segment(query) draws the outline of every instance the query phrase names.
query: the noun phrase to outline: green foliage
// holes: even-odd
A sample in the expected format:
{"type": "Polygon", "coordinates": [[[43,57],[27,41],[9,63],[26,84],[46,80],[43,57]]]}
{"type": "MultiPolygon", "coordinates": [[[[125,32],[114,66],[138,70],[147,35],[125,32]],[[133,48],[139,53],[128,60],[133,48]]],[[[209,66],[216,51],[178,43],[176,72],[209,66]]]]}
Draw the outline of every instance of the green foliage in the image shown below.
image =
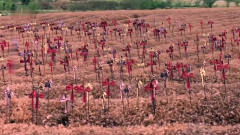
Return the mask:
{"type": "Polygon", "coordinates": [[[214,3],[218,0],[203,0],[204,5],[207,7],[212,8],[214,3]]]}
{"type": "Polygon", "coordinates": [[[122,0],[122,2],[120,3],[123,9],[150,9],[165,8],[172,8],[172,0],[122,0]]]}
{"type": "Polygon", "coordinates": [[[3,0],[5,1],[0,1],[0,10],[7,10],[10,11],[8,10],[15,11],[16,10],[16,6],[15,3],[11,0],[3,0]]]}
{"type": "Polygon", "coordinates": [[[146,1],[142,1],[140,4],[140,9],[155,9],[157,5],[156,4],[153,0],[150,0],[146,1]]]}
{"type": "Polygon", "coordinates": [[[191,7],[195,6],[193,5],[192,4],[188,2],[183,2],[185,1],[182,2],[178,1],[174,3],[173,3],[172,7],[177,8],[191,7]]]}
{"type": "MultiPolygon", "coordinates": [[[[156,9],[161,8],[159,9],[174,8],[195,7],[201,7],[203,6],[211,8],[213,5],[217,0],[195,0],[187,2],[188,1],[174,0],[75,0],[77,1],[71,0],[71,2],[67,1],[53,0],[4,0],[0,1],[0,10],[14,11],[17,10],[22,12],[24,10],[30,11],[43,10],[53,9],[64,10],[76,11],[78,10],[82,11],[91,10],[111,10],[126,9],[130,10],[139,9],[156,9]],[[17,2],[21,2],[23,4],[16,4],[17,2]]],[[[240,2],[240,0],[224,0],[228,3],[227,4],[228,7],[230,2],[234,2],[238,6],[240,2]]]]}
{"type": "Polygon", "coordinates": [[[80,10],[84,11],[89,10],[113,10],[120,9],[119,2],[113,1],[88,1],[86,2],[76,2],[72,3],[67,6],[67,9],[73,11],[80,10]]]}
{"type": "Polygon", "coordinates": [[[226,2],[226,6],[229,7],[231,2],[234,0],[225,0],[226,2]]]}
{"type": "Polygon", "coordinates": [[[197,7],[201,7],[202,5],[202,0],[195,0],[194,2],[194,6],[197,7]]]}
{"type": "Polygon", "coordinates": [[[51,3],[54,1],[50,0],[38,0],[39,5],[41,9],[53,9],[53,7],[51,3]]]}
{"type": "Polygon", "coordinates": [[[17,7],[15,3],[14,2],[11,6],[10,10],[12,11],[16,11],[17,7]]]}
{"type": "Polygon", "coordinates": [[[28,10],[34,13],[38,10],[40,9],[39,3],[38,2],[34,0],[35,1],[31,1],[28,5],[27,8],[28,6],[28,10]]]}
{"type": "Polygon", "coordinates": [[[156,8],[172,8],[173,6],[173,4],[171,0],[166,1],[160,0],[155,2],[156,4],[156,8]]]}
{"type": "Polygon", "coordinates": [[[84,10],[82,11],[89,10],[107,10],[126,9],[155,9],[160,8],[164,9],[165,8],[169,8],[188,7],[192,7],[194,6],[190,4],[192,3],[179,1],[177,2],[173,2],[173,0],[122,0],[120,1],[89,1],[73,2],[70,4],[69,4],[67,9],[72,10],[70,11],[80,10],[84,10]]]}
{"type": "MultiPolygon", "coordinates": [[[[143,6],[143,3],[147,0],[122,0],[120,3],[122,9],[140,9],[141,5],[143,6]]],[[[151,1],[153,0],[149,0],[151,1]]]]}
{"type": "Polygon", "coordinates": [[[238,5],[239,7],[240,0],[233,0],[233,1],[237,7],[238,5]]]}
{"type": "Polygon", "coordinates": [[[30,0],[21,0],[21,1],[23,5],[27,5],[32,1],[30,0]]]}

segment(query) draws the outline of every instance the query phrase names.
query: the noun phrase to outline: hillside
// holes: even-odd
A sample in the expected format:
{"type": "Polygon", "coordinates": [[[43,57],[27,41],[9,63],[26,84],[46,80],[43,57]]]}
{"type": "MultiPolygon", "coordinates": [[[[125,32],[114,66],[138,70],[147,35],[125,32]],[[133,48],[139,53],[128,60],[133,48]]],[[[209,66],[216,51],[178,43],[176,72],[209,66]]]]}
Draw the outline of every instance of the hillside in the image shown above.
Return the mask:
{"type": "MultiPolygon", "coordinates": [[[[3,92],[8,86],[14,93],[11,106],[9,121],[7,117],[8,108],[5,104],[4,94],[0,94],[0,119],[0,130],[2,134],[93,134],[99,135],[104,134],[128,135],[159,134],[185,134],[189,135],[206,134],[240,134],[240,101],[239,82],[240,76],[239,46],[237,41],[240,37],[236,31],[234,42],[231,29],[239,27],[240,20],[238,16],[240,8],[233,8],[195,9],[133,10],[74,12],[50,13],[31,15],[18,15],[1,17],[0,41],[6,40],[10,45],[9,49],[5,48],[5,57],[0,63],[8,67],[7,60],[12,60],[14,73],[9,75],[9,69],[5,70],[5,84],[1,73],[0,82],[0,88],[3,92]],[[25,69],[22,56],[17,55],[27,49],[26,42],[30,42],[29,49],[34,51],[32,58],[34,62],[38,60],[42,61],[42,45],[48,49],[47,38],[52,41],[50,47],[58,42],[53,39],[62,36],[61,45],[67,40],[73,52],[69,60],[69,71],[65,71],[60,61],[69,54],[65,53],[63,46],[57,51],[52,73],[49,64],[52,60],[51,52],[44,55],[45,65],[34,65],[33,76],[31,76],[30,63],[27,64],[28,70],[28,76],[25,75],[25,69]],[[225,70],[226,74],[225,86],[222,77],[222,69],[215,72],[210,60],[215,59],[220,59],[221,50],[215,47],[212,54],[211,43],[208,43],[208,36],[213,34],[220,39],[218,35],[226,31],[226,43],[222,51],[222,58],[224,65],[228,63],[225,57],[228,53],[232,57],[229,61],[229,68],[225,70]],[[70,100],[71,90],[66,92],[66,87],[70,82],[75,86],[89,83],[93,86],[88,94],[89,102],[85,104],[82,100],[84,94],[74,91],[75,98],[73,111],[70,105],[68,113],[64,113],[64,103],[59,101],[65,93],[70,100]],[[77,27],[76,21],[87,22],[95,22],[108,21],[107,34],[103,35],[103,28],[96,27],[96,37],[84,35],[84,31],[80,30],[81,36],[74,30],[70,35],[70,29],[65,29],[65,25],[77,27]],[[133,59],[134,63],[132,67],[131,77],[129,77],[127,65],[123,67],[123,81],[131,87],[129,94],[129,106],[125,99],[123,108],[119,87],[121,80],[117,63],[121,55],[125,59],[133,59]],[[191,65],[190,72],[194,74],[190,81],[191,89],[186,86],[187,80],[183,79],[177,69],[173,69],[173,78],[168,77],[165,89],[163,78],[159,75],[164,72],[170,62],[174,65],[181,63],[191,65]],[[156,115],[153,115],[153,106],[151,102],[151,93],[144,88],[152,80],[151,66],[147,63],[151,62],[150,53],[160,51],[160,56],[153,68],[153,73],[158,81],[160,90],[156,90],[156,115]],[[32,108],[30,95],[32,90],[50,79],[53,81],[49,94],[49,106],[46,89],[40,91],[45,97],[39,99],[39,111],[37,117],[32,117],[32,108]],[[134,28],[133,23],[137,17],[146,21],[149,25],[148,32],[140,36],[137,30],[133,29],[132,39],[123,32],[122,40],[119,35],[109,34],[114,27],[125,31],[129,19],[130,23],[130,28],[134,28]],[[108,89],[101,83],[107,78],[111,78],[110,68],[107,62],[113,55],[108,52],[116,48],[116,58],[113,64],[115,86],[110,87],[111,93],[109,107],[107,110],[107,97],[104,102],[105,110],[102,109],[102,94],[108,89]],[[100,80],[96,80],[97,75],[94,71],[93,57],[97,55],[93,39],[100,41],[103,36],[107,39],[103,51],[99,41],[97,45],[100,54],[97,61],[102,61],[103,75],[100,80]],[[4,27],[12,25],[17,26],[34,22],[38,24],[31,27],[38,29],[37,35],[40,37],[38,45],[34,44],[33,32],[27,32],[19,34],[16,30],[4,29],[4,27]],[[62,31],[52,31],[46,28],[45,35],[41,23],[46,22],[50,24],[59,22],[60,19],[64,24],[62,31]],[[167,34],[166,41],[162,34],[160,40],[155,39],[153,33],[154,28],[162,28],[167,28],[167,34]],[[142,64],[142,46],[137,47],[133,41],[141,41],[147,39],[145,59],[142,64]],[[88,57],[85,62],[82,55],[76,56],[76,51],[88,43],[88,57]],[[199,70],[204,60],[206,61],[205,69],[206,73],[205,80],[205,91],[202,86],[202,82],[199,70]],[[184,47],[180,47],[181,57],[177,42],[188,40],[187,54],[184,53],[184,47]],[[181,35],[177,28],[183,24],[187,25],[185,33],[181,35]],[[172,60],[166,51],[172,44],[174,49],[172,60]],[[130,43],[132,52],[126,56],[123,50],[130,43]],[[197,54],[196,33],[199,37],[199,60],[197,54]],[[172,20],[171,30],[169,31],[167,19],[170,16],[172,20]],[[139,79],[143,83],[138,92],[136,86],[139,79]],[[73,69],[75,65],[78,69],[75,81],[73,69]],[[63,126],[65,118],[69,118],[69,126],[63,126]],[[212,30],[207,23],[210,19],[214,22],[212,30]],[[202,19],[204,23],[202,32],[200,23],[202,19]],[[16,51],[16,41],[19,45],[19,52],[16,51]],[[112,25],[112,20],[117,20],[116,26],[112,25]],[[201,50],[207,42],[205,53],[201,50]],[[189,30],[189,22],[192,26],[192,31],[189,30]],[[40,76],[39,67],[41,71],[40,76]]],[[[2,49],[0,55],[4,56],[2,49]]],[[[88,32],[93,32],[91,28],[88,32]]]]}

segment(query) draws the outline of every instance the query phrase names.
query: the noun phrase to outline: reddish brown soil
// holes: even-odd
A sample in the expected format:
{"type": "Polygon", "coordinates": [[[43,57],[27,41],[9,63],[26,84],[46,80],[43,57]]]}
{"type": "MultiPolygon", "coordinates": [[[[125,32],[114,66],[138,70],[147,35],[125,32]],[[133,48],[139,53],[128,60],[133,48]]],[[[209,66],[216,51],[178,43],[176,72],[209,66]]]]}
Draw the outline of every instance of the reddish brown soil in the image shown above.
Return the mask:
{"type": "MultiPolygon", "coordinates": [[[[119,86],[119,78],[118,67],[115,65],[115,80],[117,84],[111,91],[110,109],[106,114],[102,110],[102,105],[100,96],[102,91],[96,81],[92,63],[92,59],[95,53],[94,46],[87,38],[81,41],[78,40],[75,31],[72,37],[69,34],[65,37],[75,49],[83,46],[86,41],[89,45],[89,59],[87,63],[83,63],[83,57],[80,58],[80,62],[78,76],[78,84],[89,82],[94,86],[89,95],[90,113],[87,121],[86,113],[81,94],[75,93],[74,111],[69,115],[70,123],[69,127],[65,127],[60,124],[60,119],[64,116],[63,112],[64,106],[59,100],[64,92],[69,96],[70,92],[65,92],[65,87],[69,82],[73,82],[73,72],[68,72],[65,79],[64,67],[59,64],[59,55],[57,55],[58,63],[54,66],[53,87],[50,93],[50,103],[49,111],[47,111],[47,99],[40,99],[40,103],[38,125],[31,124],[32,117],[31,110],[31,100],[28,96],[32,90],[32,78],[24,76],[24,69],[23,64],[19,64],[19,57],[12,49],[1,64],[6,63],[6,60],[11,59],[18,63],[15,67],[15,73],[12,77],[12,84],[10,80],[10,75],[6,73],[7,84],[14,92],[11,120],[13,124],[6,123],[6,108],[3,94],[0,95],[0,133],[3,134],[67,134],[80,135],[87,134],[98,135],[109,134],[123,135],[127,134],[132,135],[151,135],[167,134],[171,135],[178,134],[194,135],[201,134],[240,134],[240,94],[239,90],[240,70],[239,71],[240,62],[238,59],[239,49],[236,44],[231,52],[230,39],[232,36],[230,29],[234,26],[238,26],[240,22],[239,16],[240,12],[240,8],[224,8],[204,9],[180,9],[145,11],[135,10],[137,11],[108,11],[86,12],[76,12],[50,13],[34,15],[18,15],[3,17],[0,18],[0,26],[11,24],[21,24],[33,21],[35,17],[38,23],[43,20],[49,21],[64,20],[64,24],[69,24],[77,20],[90,21],[98,21],[105,20],[110,22],[116,18],[120,24],[116,27],[123,27],[123,25],[128,19],[132,20],[137,16],[151,25],[149,36],[149,42],[147,46],[148,51],[152,48],[163,52],[160,57],[161,64],[160,68],[154,66],[155,74],[158,76],[165,69],[164,63],[168,63],[170,59],[165,51],[171,43],[175,43],[179,40],[186,39],[190,42],[188,50],[189,54],[188,58],[184,57],[180,58],[178,52],[176,44],[173,63],[180,62],[192,65],[194,76],[192,80],[192,103],[189,102],[189,95],[183,80],[179,80],[176,71],[174,80],[169,80],[167,84],[167,88],[163,89],[163,80],[159,78],[161,88],[157,93],[157,108],[155,117],[152,114],[151,107],[150,94],[141,88],[139,93],[140,97],[139,102],[139,106],[137,109],[136,88],[136,83],[135,79],[142,75],[146,78],[145,86],[148,82],[151,68],[146,66],[144,70],[136,65],[142,61],[137,58],[137,49],[133,44],[132,57],[137,64],[133,66],[133,77],[130,84],[132,87],[130,94],[130,106],[123,111],[120,97],[119,86]],[[224,55],[229,53],[233,56],[230,62],[230,70],[226,74],[227,78],[226,82],[227,92],[226,94],[219,70],[217,73],[217,80],[215,79],[213,66],[208,63],[212,57],[219,58],[219,51],[214,52],[213,57],[209,45],[207,48],[207,54],[200,53],[200,62],[197,61],[196,48],[194,41],[196,32],[200,35],[200,46],[202,46],[207,38],[208,33],[211,33],[210,28],[206,23],[210,19],[215,21],[212,33],[217,35],[226,30],[228,31],[226,49],[223,51],[224,55]],[[170,16],[173,20],[173,23],[177,26],[183,23],[191,23],[193,26],[192,34],[187,27],[186,35],[181,36],[175,29],[174,33],[168,32],[167,41],[163,40],[159,41],[154,40],[152,30],[155,26],[162,26],[162,21],[164,21],[163,26],[167,27],[166,18],[170,16]],[[207,62],[206,69],[206,92],[207,98],[205,101],[199,70],[204,58],[207,62]],[[200,21],[204,19],[204,32],[201,34],[200,21]]],[[[50,69],[47,64],[44,76],[39,76],[38,70],[34,70],[34,85],[51,78],[50,69]]],[[[118,56],[123,55],[122,48],[126,46],[118,40],[108,40],[106,45],[112,48],[116,48],[118,52],[118,56]]],[[[0,30],[1,34],[7,35],[3,38],[10,42],[10,47],[13,39],[19,38],[15,31],[12,36],[8,30],[0,30]]],[[[108,64],[103,66],[105,78],[110,76],[108,64]]],[[[107,55],[107,49],[101,59],[106,62],[107,55]]],[[[0,85],[3,91],[6,87],[1,78],[0,85]]],[[[20,49],[23,50],[22,39],[19,39],[20,49]]],[[[131,43],[129,38],[125,36],[125,43],[131,43]]],[[[77,65],[77,61],[74,55],[73,65],[77,65]]],[[[123,76],[128,80],[128,75],[126,72],[123,76]]],[[[145,61],[149,61],[148,54],[145,61]]],[[[32,41],[32,35],[28,39],[32,41]]],[[[134,35],[134,40],[138,39],[134,35]]],[[[181,50],[183,55],[183,47],[181,50]]]]}

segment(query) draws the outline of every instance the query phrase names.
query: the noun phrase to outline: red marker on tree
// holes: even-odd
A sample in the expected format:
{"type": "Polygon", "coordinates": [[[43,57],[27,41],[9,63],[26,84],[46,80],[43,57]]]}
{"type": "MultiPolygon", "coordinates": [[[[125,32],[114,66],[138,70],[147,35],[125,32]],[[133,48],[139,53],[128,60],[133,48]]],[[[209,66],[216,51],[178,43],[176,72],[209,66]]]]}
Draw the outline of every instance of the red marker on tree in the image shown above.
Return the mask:
{"type": "Polygon", "coordinates": [[[57,51],[56,49],[50,49],[50,47],[47,51],[48,54],[51,54],[51,60],[52,62],[56,62],[55,58],[57,51]]]}
{"type": "Polygon", "coordinates": [[[26,49],[29,50],[30,43],[28,42],[26,42],[25,45],[26,49]]]}
{"type": "Polygon", "coordinates": [[[27,58],[28,53],[25,49],[23,55],[23,61],[21,58],[20,63],[24,63],[24,68],[26,77],[28,74],[28,70],[27,63],[31,62],[29,61],[31,60],[27,58]]]}
{"type": "Polygon", "coordinates": [[[43,93],[39,93],[37,89],[37,91],[35,90],[33,90],[29,97],[30,98],[32,99],[32,121],[33,119],[34,107],[36,112],[36,125],[37,123],[38,119],[37,121],[37,115],[39,107],[39,98],[44,98],[44,94],[43,93]],[[35,101],[35,108],[34,106],[34,98],[36,98],[35,101]]]}
{"type": "Polygon", "coordinates": [[[89,100],[87,99],[88,97],[88,91],[89,93],[91,89],[89,88],[91,87],[86,87],[83,85],[79,86],[75,86],[74,89],[77,90],[78,93],[83,93],[82,98],[83,103],[86,105],[86,102],[88,102],[86,109],[87,115],[86,115],[88,118],[89,114],[88,116],[89,112],[89,100]]]}
{"type": "Polygon", "coordinates": [[[177,71],[180,78],[180,72],[182,67],[183,69],[183,63],[181,63],[177,62],[175,66],[175,67],[177,70],[177,71]]]}
{"type": "Polygon", "coordinates": [[[170,79],[172,80],[174,76],[173,73],[174,66],[173,66],[171,62],[170,61],[167,65],[167,70],[169,71],[170,75],[170,79]]]}
{"type": "Polygon", "coordinates": [[[131,45],[129,44],[123,49],[121,50],[125,52],[125,56],[127,57],[128,55],[131,59],[131,45]]]}
{"type": "Polygon", "coordinates": [[[169,54],[169,57],[172,61],[173,59],[173,55],[174,49],[172,45],[165,51],[169,54]]]}
{"type": "Polygon", "coordinates": [[[97,73],[96,68],[97,70],[97,65],[98,61],[95,55],[92,61],[94,66],[94,72],[97,73]]]}
{"type": "Polygon", "coordinates": [[[142,64],[144,62],[145,58],[146,49],[147,41],[146,40],[144,41],[145,40],[141,41],[140,45],[142,46],[142,64]]]}
{"type": "Polygon", "coordinates": [[[54,38],[54,41],[58,43],[57,44],[59,52],[60,52],[61,43],[59,42],[63,40],[62,36],[58,36],[54,38]]]}
{"type": "Polygon", "coordinates": [[[202,33],[203,31],[203,25],[204,23],[202,19],[200,22],[202,33]]]}
{"type": "Polygon", "coordinates": [[[73,92],[74,88],[72,83],[68,84],[66,87],[66,91],[71,91],[70,100],[72,104],[72,110],[73,110],[74,96],[74,90],[73,92]]]}
{"type": "Polygon", "coordinates": [[[183,31],[185,36],[185,33],[187,25],[186,24],[182,24],[179,29],[179,31],[182,37],[182,35],[183,31]]]}
{"type": "Polygon", "coordinates": [[[179,40],[177,44],[179,53],[180,59],[181,57],[181,46],[182,44],[179,40]]]}
{"type": "Polygon", "coordinates": [[[223,62],[220,62],[219,66],[218,64],[217,66],[217,70],[221,71],[222,73],[222,79],[224,84],[225,90],[225,95],[226,93],[226,72],[229,67],[229,65],[227,64],[224,65],[223,62]]]}
{"type": "Polygon", "coordinates": [[[137,40],[135,41],[134,42],[135,46],[136,44],[138,58],[140,58],[139,49],[140,42],[137,40]]]}
{"type": "Polygon", "coordinates": [[[170,30],[171,24],[171,18],[169,17],[168,16],[167,21],[169,26],[169,30],[170,30]]]}
{"type": "Polygon", "coordinates": [[[196,34],[196,38],[195,42],[197,47],[196,48],[197,51],[198,63],[200,59],[199,56],[199,40],[200,42],[199,37],[197,32],[196,34]]]}
{"type": "Polygon", "coordinates": [[[188,86],[186,86],[189,92],[190,104],[191,102],[191,77],[192,79],[194,77],[193,73],[189,73],[185,72],[182,74],[182,78],[186,80],[186,85],[188,86]]]}
{"type": "Polygon", "coordinates": [[[129,37],[131,40],[132,43],[132,37],[133,29],[132,28],[128,28],[127,35],[129,35],[129,37]]]}
{"type": "Polygon", "coordinates": [[[188,24],[190,32],[191,34],[192,31],[192,27],[193,27],[191,23],[188,24]]]}
{"type": "Polygon", "coordinates": [[[66,72],[69,71],[69,62],[70,56],[65,56],[63,60],[60,61],[60,64],[64,66],[65,76],[66,78],[66,72]]]}
{"type": "Polygon", "coordinates": [[[126,65],[128,70],[129,78],[131,77],[132,67],[132,66],[135,62],[133,61],[135,60],[129,59],[126,60],[126,65]]]}
{"type": "Polygon", "coordinates": [[[151,51],[149,55],[150,59],[150,62],[146,64],[151,67],[151,73],[153,74],[154,73],[153,68],[154,65],[156,65],[156,63],[153,58],[154,54],[155,53],[151,51]]]}
{"type": "Polygon", "coordinates": [[[187,58],[188,57],[187,52],[188,45],[188,41],[184,41],[181,46],[184,47],[185,57],[187,58]]]}
{"type": "Polygon", "coordinates": [[[210,20],[208,22],[208,26],[209,24],[212,32],[214,21],[210,20]]]}
{"type": "Polygon", "coordinates": [[[213,66],[215,72],[215,76],[216,78],[217,65],[218,64],[220,64],[220,61],[217,59],[212,59],[211,61],[210,59],[210,64],[214,66],[214,68],[213,66]]]}
{"type": "Polygon", "coordinates": [[[151,99],[153,107],[153,113],[155,116],[156,112],[156,92],[155,91],[160,89],[160,87],[158,85],[158,81],[154,79],[152,79],[150,83],[145,86],[145,91],[150,91],[151,95],[151,99]]]}
{"type": "Polygon", "coordinates": [[[83,56],[84,60],[85,63],[88,57],[88,49],[86,44],[82,49],[82,51],[80,55],[83,56]]]}
{"type": "Polygon", "coordinates": [[[83,93],[82,99],[83,103],[86,103],[87,99],[87,97],[86,92],[90,92],[90,88],[88,87],[84,87],[84,85],[80,85],[82,86],[74,86],[74,90],[77,90],[78,93],[83,93]]]}
{"type": "Polygon", "coordinates": [[[109,109],[110,95],[110,88],[111,86],[115,86],[116,85],[114,81],[110,81],[110,79],[108,78],[106,79],[102,82],[102,86],[107,86],[107,91],[106,92],[108,99],[108,109],[109,109]]]}
{"type": "Polygon", "coordinates": [[[5,85],[5,70],[8,68],[4,65],[3,66],[2,64],[0,69],[2,73],[3,82],[5,85]]]}
{"type": "Polygon", "coordinates": [[[230,39],[231,50],[233,53],[233,46],[234,46],[233,42],[233,38],[230,39]]]}
{"type": "Polygon", "coordinates": [[[1,41],[3,42],[0,42],[1,49],[3,54],[3,57],[6,57],[4,56],[5,52],[5,47],[7,47],[7,44],[5,40],[1,41]]]}
{"type": "Polygon", "coordinates": [[[14,62],[12,60],[8,60],[7,62],[7,66],[8,72],[10,76],[11,84],[12,82],[12,75],[14,72],[14,62]]]}

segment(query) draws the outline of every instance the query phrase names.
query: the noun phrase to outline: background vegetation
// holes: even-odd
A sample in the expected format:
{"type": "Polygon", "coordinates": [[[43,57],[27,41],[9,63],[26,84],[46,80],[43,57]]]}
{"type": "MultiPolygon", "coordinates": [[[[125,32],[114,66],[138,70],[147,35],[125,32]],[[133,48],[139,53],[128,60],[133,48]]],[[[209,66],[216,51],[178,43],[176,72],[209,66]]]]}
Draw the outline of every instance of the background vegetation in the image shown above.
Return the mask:
{"type": "MultiPolygon", "coordinates": [[[[0,11],[4,11],[19,12],[29,11],[58,10],[65,10],[76,11],[81,10],[79,11],[94,10],[109,10],[130,9],[148,9],[169,8],[178,8],[199,7],[209,7],[209,8],[213,7],[217,0],[0,0],[0,11]]],[[[235,3],[236,6],[239,6],[240,0],[223,0],[226,2],[226,6],[229,7],[231,3],[235,3]]]]}

